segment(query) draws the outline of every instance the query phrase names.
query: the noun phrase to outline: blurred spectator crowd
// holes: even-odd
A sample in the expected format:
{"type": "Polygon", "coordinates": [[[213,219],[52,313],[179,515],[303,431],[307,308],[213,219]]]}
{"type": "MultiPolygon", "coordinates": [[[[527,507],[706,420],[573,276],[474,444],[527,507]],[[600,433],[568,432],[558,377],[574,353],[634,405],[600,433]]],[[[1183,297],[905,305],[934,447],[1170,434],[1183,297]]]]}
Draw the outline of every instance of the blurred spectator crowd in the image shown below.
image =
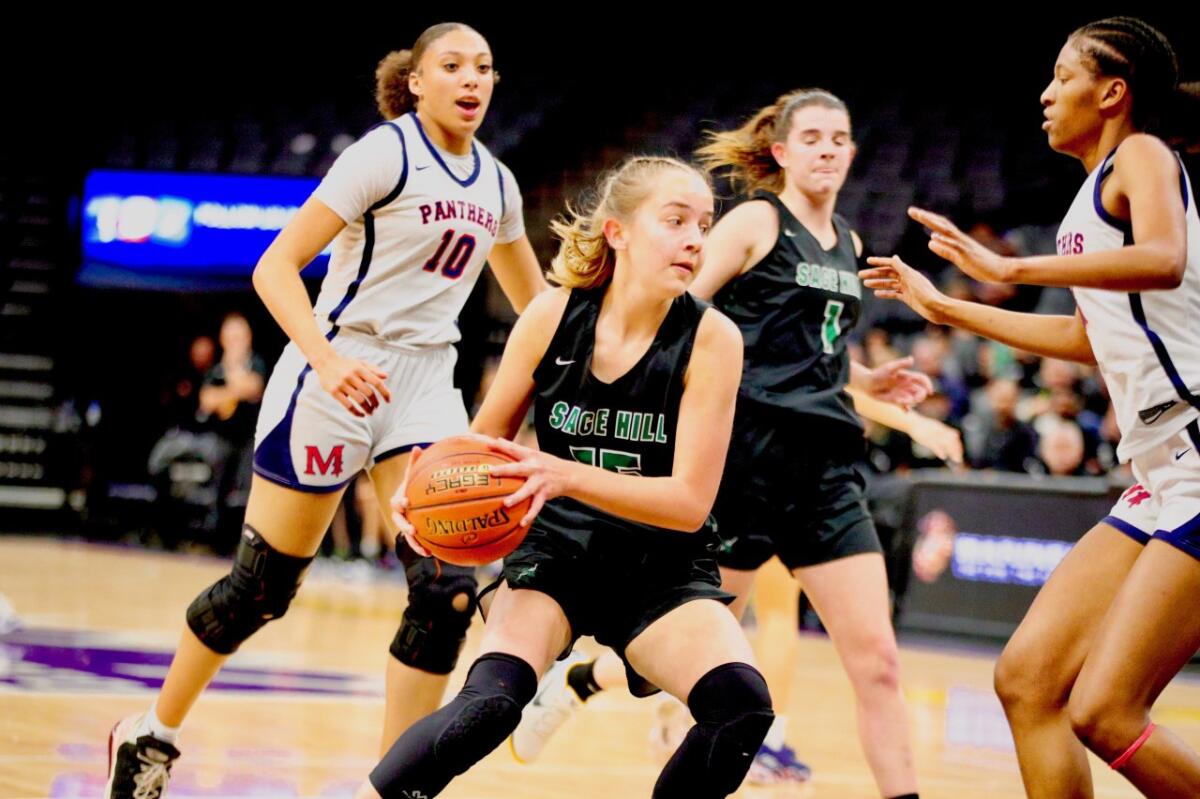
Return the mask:
{"type": "MultiPolygon", "coordinates": [[[[931,376],[936,390],[917,410],[959,429],[963,438],[966,467],[1036,475],[1100,476],[1117,468],[1116,448],[1120,438],[1106,387],[1097,367],[1040,357],[951,328],[927,325],[898,303],[871,303],[854,354],[871,367],[906,354],[913,356],[915,368],[931,376]]],[[[1068,290],[977,283],[948,266],[935,279],[948,296],[1017,311],[1062,314],[1074,314],[1074,302],[1068,290]]],[[[868,423],[869,459],[874,471],[882,473],[942,465],[932,455],[899,433],[868,423]]],[[[973,237],[1005,256],[1053,252],[1054,228],[1022,228],[1001,236],[983,222],[969,229],[973,237]]]]}

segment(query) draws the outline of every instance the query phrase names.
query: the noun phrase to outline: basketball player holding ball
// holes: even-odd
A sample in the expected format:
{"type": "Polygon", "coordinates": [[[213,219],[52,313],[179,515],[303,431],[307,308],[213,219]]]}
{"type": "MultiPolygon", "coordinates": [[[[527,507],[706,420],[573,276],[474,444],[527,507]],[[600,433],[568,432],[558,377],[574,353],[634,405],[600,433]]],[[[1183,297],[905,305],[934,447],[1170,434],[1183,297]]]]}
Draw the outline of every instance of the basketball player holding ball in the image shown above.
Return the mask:
{"type": "MultiPolygon", "coordinates": [[[[863,243],[834,208],[855,152],[848,109],[843,101],[821,88],[786,93],[735,130],[712,132],[697,156],[711,170],[728,170],[735,185],[751,189],[750,197],[721,218],[710,236],[706,267],[690,288],[693,295],[709,300],[739,326],[745,341],[744,365],[728,457],[714,511],[723,545],[718,555],[723,588],[736,597],[731,607],[739,618],[744,611],[761,567],[776,556],[797,581],[819,613],[854,689],[860,741],[881,796],[891,799],[916,799],[917,784],[901,684],[882,547],[863,497],[864,483],[856,465],[863,455],[863,425],[847,390],[907,406],[921,401],[931,386],[926,376],[907,370],[910,358],[869,369],[850,360],[846,341],[861,309],[858,259],[863,243]]],[[[513,750],[521,760],[530,761],[568,710],[597,691],[619,685],[620,672],[605,654],[599,660],[568,667],[563,679],[549,679],[514,739],[513,750]]],[[[778,700],[776,720],[758,755],[755,771],[776,775],[777,781],[798,781],[808,771],[785,741],[785,707],[794,665],[791,643],[760,637],[760,660],[778,700]]]]}
{"type": "MultiPolygon", "coordinates": [[[[265,392],[256,435],[255,473],[232,573],[203,591],[188,609],[183,638],[155,704],[146,713],[119,722],[110,737],[107,797],[157,798],[163,795],[177,751],[175,738],[188,711],[229,655],[268,621],[284,615],[330,523],[346,485],[365,468],[383,505],[401,484],[411,447],[467,431],[468,421],[460,393],[452,386],[457,318],[486,260],[518,312],[546,285],[523,229],[520,193],[512,174],[473,138],[486,113],[497,78],[487,40],[468,26],[445,22],[425,30],[412,49],[387,55],[377,70],[377,100],[385,121],[343,152],[319,186],[265,252],[254,273],[254,287],[291,340],[276,365],[265,392]],[[314,309],[298,273],[332,242],[334,252],[314,309]]],[[[390,650],[383,748],[387,748],[403,729],[438,706],[471,620],[476,587],[473,569],[437,565],[403,547],[410,601],[390,650]]]]}
{"type": "MultiPolygon", "coordinates": [[[[593,210],[553,224],[561,243],[551,278],[562,287],[537,297],[515,325],[494,382],[471,428],[518,462],[491,468],[494,475],[525,477],[525,483],[506,500],[510,508],[533,499],[521,522],[531,529],[506,562],[488,614],[480,652],[456,698],[403,734],[359,790],[358,797],[432,797],[504,741],[518,723],[542,673],[584,634],[611,646],[623,658],[634,692],[643,696],[662,689],[687,702],[697,721],[658,778],[653,797],[724,798],[738,787],[772,720],[770,696],[740,627],[725,605],[733,598],[720,589],[709,516],[730,436],[741,364],[742,338],[729,319],[688,294],[713,216],[714,198],[704,173],[674,158],[634,157],[602,179],[593,210]],[[532,401],[540,452],[501,439],[515,435],[532,401]]],[[[412,525],[402,516],[397,523],[410,543],[417,546],[412,525]]],[[[404,497],[396,501],[398,516],[409,509],[404,497]]]]}
{"type": "Polygon", "coordinates": [[[484,565],[506,557],[524,538],[529,526],[522,524],[532,504],[531,498],[510,507],[504,501],[523,484],[522,478],[498,476],[491,471],[496,466],[512,462],[511,458],[492,449],[487,438],[480,436],[455,436],[439,442],[425,452],[415,451],[405,483],[408,501],[406,516],[423,551],[443,562],[465,566],[484,565]]]}

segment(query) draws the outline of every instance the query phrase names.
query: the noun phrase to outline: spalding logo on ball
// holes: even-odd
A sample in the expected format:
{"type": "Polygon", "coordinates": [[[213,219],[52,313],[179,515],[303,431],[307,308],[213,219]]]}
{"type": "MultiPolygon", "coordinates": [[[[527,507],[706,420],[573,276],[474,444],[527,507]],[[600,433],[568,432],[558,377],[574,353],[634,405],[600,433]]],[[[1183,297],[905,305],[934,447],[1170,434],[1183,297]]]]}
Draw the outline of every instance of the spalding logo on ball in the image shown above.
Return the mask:
{"type": "Polygon", "coordinates": [[[514,461],[509,456],[488,448],[483,442],[465,435],[442,440],[421,453],[411,471],[406,491],[409,502],[407,517],[416,530],[415,537],[432,555],[446,562],[458,565],[481,565],[509,555],[521,542],[528,530],[519,524],[530,508],[531,498],[511,508],[504,508],[503,501],[524,484],[524,477],[497,477],[491,474],[491,467],[514,461]]]}

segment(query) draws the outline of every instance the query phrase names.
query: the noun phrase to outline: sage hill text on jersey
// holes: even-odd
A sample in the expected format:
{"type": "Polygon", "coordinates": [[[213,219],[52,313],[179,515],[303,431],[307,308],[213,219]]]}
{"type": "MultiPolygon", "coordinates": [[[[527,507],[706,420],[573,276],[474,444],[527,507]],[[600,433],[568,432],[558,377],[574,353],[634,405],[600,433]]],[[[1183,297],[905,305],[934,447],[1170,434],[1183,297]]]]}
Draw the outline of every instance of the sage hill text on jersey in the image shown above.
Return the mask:
{"type": "Polygon", "coordinates": [[[820,289],[829,292],[844,294],[861,300],[862,292],[861,282],[856,274],[833,267],[828,267],[817,264],[802,262],[796,265],[796,283],[803,287],[820,289]]]}
{"type": "MultiPolygon", "coordinates": [[[[549,426],[565,434],[582,437],[610,437],[618,440],[656,444],[667,444],[669,440],[666,427],[666,414],[603,408],[589,411],[564,401],[558,401],[550,409],[549,426]]],[[[637,453],[599,449],[599,463],[595,448],[570,446],[570,451],[575,461],[621,473],[641,474],[641,455],[637,453]]]]}

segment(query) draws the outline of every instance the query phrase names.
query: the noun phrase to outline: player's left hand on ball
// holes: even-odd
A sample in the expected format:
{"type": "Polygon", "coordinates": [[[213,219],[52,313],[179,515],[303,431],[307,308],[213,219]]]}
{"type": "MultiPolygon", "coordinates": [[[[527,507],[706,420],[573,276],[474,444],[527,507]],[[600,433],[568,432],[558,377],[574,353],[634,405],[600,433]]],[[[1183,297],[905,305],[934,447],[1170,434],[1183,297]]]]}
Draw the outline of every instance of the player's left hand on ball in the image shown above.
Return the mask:
{"type": "Polygon", "coordinates": [[[403,480],[390,502],[391,516],[398,529],[399,534],[415,552],[424,557],[429,557],[430,553],[418,542],[415,536],[415,529],[406,516],[409,503],[406,492],[411,471],[421,452],[420,447],[414,447],[410,455],[403,480]]]}
{"type": "Polygon", "coordinates": [[[521,526],[526,527],[535,519],[547,500],[567,494],[568,484],[567,462],[549,454],[502,439],[490,439],[489,447],[512,458],[515,462],[492,467],[491,474],[500,477],[525,477],[525,483],[505,500],[505,506],[511,508],[523,502],[528,498],[533,498],[530,509],[521,522],[521,526]]]}

